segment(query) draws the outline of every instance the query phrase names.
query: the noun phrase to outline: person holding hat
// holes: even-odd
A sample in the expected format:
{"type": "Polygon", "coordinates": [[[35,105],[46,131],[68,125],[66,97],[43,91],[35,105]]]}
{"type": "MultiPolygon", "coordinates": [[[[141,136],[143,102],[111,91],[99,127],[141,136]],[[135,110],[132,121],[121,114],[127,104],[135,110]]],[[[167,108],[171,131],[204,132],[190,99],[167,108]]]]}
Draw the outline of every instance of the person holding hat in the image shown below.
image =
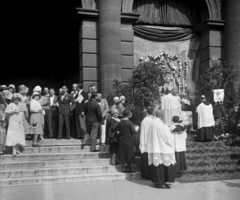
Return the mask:
{"type": "Polygon", "coordinates": [[[22,99],[21,95],[17,93],[16,93],[14,94],[13,95],[13,102],[8,105],[5,111],[5,113],[7,116],[9,122],[7,123],[10,125],[8,125],[6,141],[5,145],[8,146],[12,146],[13,150],[12,153],[15,157],[16,154],[21,154],[21,153],[18,149],[18,145],[25,146],[25,137],[24,128],[23,124],[24,116],[23,112],[20,112],[19,109],[18,105],[19,103],[22,99]]]}
{"type": "Polygon", "coordinates": [[[110,108],[114,109],[118,109],[119,113],[118,115],[120,119],[121,118],[124,116],[122,114],[125,108],[124,107],[122,103],[123,100],[125,103],[125,97],[123,96],[121,96],[121,101],[120,98],[116,96],[115,98],[114,96],[113,102],[114,100],[114,105],[110,108]]]}
{"type": "Polygon", "coordinates": [[[13,94],[15,93],[15,85],[11,84],[8,86],[9,91],[13,94]]]}
{"type": "Polygon", "coordinates": [[[111,164],[113,165],[117,164],[117,159],[118,149],[119,143],[118,145],[119,139],[119,130],[115,127],[119,124],[120,120],[118,117],[118,115],[119,111],[115,108],[116,109],[111,109],[111,119],[109,121],[109,139],[110,144],[109,151],[112,155],[111,164]]]}
{"type": "Polygon", "coordinates": [[[39,103],[39,99],[41,99],[41,95],[37,92],[34,92],[32,96],[32,99],[30,103],[30,110],[31,114],[30,121],[30,133],[33,134],[33,142],[32,146],[35,147],[40,147],[39,143],[38,145],[37,143],[37,139],[39,135],[41,136],[44,134],[43,131],[44,124],[43,111],[41,104],[39,103]]]}
{"type": "Polygon", "coordinates": [[[205,95],[201,95],[201,102],[198,106],[196,110],[196,111],[198,115],[198,127],[197,140],[200,141],[204,142],[207,141],[212,141],[214,137],[214,133],[213,126],[215,126],[215,123],[213,113],[213,108],[210,102],[207,101],[205,95]]]}
{"type": "Polygon", "coordinates": [[[119,135],[119,142],[118,155],[118,159],[122,162],[123,170],[124,173],[131,173],[135,172],[131,169],[131,162],[134,156],[134,151],[133,136],[136,132],[133,123],[128,119],[131,118],[132,114],[128,109],[125,109],[122,114],[123,114],[123,118],[122,119],[116,127],[115,129],[118,129],[120,134],[119,135]],[[127,169],[125,165],[125,164],[127,164],[127,169]]]}

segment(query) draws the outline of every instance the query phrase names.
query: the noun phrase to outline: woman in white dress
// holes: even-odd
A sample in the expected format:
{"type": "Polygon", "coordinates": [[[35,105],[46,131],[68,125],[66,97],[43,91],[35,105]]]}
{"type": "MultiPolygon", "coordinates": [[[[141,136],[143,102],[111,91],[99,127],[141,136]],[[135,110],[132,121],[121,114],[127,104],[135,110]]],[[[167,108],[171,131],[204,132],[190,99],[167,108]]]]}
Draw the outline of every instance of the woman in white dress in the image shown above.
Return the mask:
{"type": "Polygon", "coordinates": [[[30,121],[30,133],[33,134],[33,142],[32,146],[35,147],[40,147],[39,143],[38,145],[37,143],[37,139],[39,135],[42,136],[43,134],[43,128],[44,124],[43,111],[41,104],[39,102],[39,98],[40,100],[41,96],[38,92],[34,92],[32,96],[32,99],[30,103],[30,110],[31,114],[30,121]]]}
{"type": "Polygon", "coordinates": [[[13,102],[8,105],[5,111],[5,113],[8,119],[9,123],[8,129],[7,132],[7,136],[5,145],[8,146],[12,146],[13,150],[12,153],[15,157],[16,154],[21,154],[21,153],[18,149],[18,145],[25,146],[25,136],[23,122],[25,115],[24,117],[24,113],[19,111],[18,103],[22,100],[22,99],[21,95],[17,93],[13,94],[13,95],[13,102]]]}

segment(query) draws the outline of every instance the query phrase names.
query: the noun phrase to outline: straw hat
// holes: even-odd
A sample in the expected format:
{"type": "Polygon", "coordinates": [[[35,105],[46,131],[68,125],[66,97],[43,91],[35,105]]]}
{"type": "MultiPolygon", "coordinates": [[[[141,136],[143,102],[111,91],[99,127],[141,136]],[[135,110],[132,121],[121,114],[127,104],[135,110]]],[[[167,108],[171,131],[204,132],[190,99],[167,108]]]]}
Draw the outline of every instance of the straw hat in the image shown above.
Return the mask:
{"type": "Polygon", "coordinates": [[[18,87],[19,93],[24,94],[26,94],[28,92],[29,88],[24,85],[21,85],[18,87]]]}
{"type": "Polygon", "coordinates": [[[14,100],[15,99],[19,99],[19,101],[22,101],[23,98],[21,94],[19,93],[14,93],[12,99],[14,100]]]}
{"type": "Polygon", "coordinates": [[[41,95],[37,92],[34,92],[32,96],[32,98],[33,100],[35,96],[39,96],[39,99],[41,99],[41,95]]]}
{"type": "Polygon", "coordinates": [[[6,85],[2,85],[1,88],[3,90],[8,90],[8,87],[6,85]]]}
{"type": "Polygon", "coordinates": [[[13,94],[8,90],[3,90],[2,93],[5,98],[11,100],[13,96],[13,94]]]}
{"type": "Polygon", "coordinates": [[[119,101],[126,100],[125,96],[121,95],[123,96],[120,96],[119,101]]]}
{"type": "Polygon", "coordinates": [[[127,109],[125,109],[122,114],[124,116],[122,117],[131,118],[132,117],[132,113],[127,109]]]}
{"type": "Polygon", "coordinates": [[[119,102],[119,96],[118,98],[117,96],[113,98],[114,103],[115,103],[119,102]]]}
{"type": "Polygon", "coordinates": [[[11,84],[7,87],[10,88],[15,89],[15,85],[11,84]]]}
{"type": "Polygon", "coordinates": [[[43,90],[42,89],[40,86],[36,86],[33,90],[34,92],[38,92],[43,90]]]}
{"type": "Polygon", "coordinates": [[[112,110],[111,108],[111,113],[112,115],[118,113],[119,113],[118,109],[114,108],[112,110]]]}

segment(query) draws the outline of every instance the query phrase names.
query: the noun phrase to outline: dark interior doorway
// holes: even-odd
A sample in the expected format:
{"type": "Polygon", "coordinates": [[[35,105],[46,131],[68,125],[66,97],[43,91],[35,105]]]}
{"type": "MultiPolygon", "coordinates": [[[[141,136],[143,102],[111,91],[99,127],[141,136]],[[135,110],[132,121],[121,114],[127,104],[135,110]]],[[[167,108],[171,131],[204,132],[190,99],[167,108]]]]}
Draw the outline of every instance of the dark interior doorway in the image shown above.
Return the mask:
{"type": "Polygon", "coordinates": [[[0,84],[4,84],[8,85],[12,83],[16,85],[24,84],[30,87],[30,91],[36,85],[52,87],[56,89],[63,84],[67,84],[69,86],[74,82],[79,82],[78,51],[78,34],[77,25],[74,24],[73,17],[74,10],[77,5],[76,1],[58,1],[54,0],[46,1],[13,1],[7,0],[0,3],[1,20],[0,43],[0,84]]]}

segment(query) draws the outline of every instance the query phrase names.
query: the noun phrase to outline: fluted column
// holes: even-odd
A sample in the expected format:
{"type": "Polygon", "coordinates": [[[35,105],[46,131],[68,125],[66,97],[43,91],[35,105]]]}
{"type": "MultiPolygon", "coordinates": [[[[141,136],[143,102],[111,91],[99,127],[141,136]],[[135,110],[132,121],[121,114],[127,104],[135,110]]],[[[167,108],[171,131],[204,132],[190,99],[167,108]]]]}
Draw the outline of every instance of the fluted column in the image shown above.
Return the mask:
{"type": "Polygon", "coordinates": [[[99,53],[100,75],[100,86],[101,92],[105,98],[109,95],[112,91],[113,80],[116,79],[121,80],[121,72],[122,74],[121,67],[121,8],[119,0],[98,0],[99,6],[99,53]]]}

